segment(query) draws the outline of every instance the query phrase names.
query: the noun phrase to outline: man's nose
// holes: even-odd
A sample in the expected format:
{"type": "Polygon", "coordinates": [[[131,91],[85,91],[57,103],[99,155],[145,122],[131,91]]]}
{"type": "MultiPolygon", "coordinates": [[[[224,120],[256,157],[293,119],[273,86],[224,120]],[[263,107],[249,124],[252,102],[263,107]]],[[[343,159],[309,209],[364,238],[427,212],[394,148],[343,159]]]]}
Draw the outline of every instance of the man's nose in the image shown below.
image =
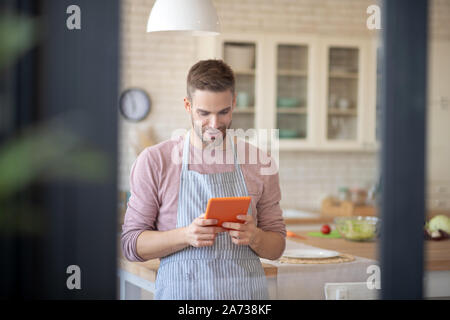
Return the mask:
{"type": "Polygon", "coordinates": [[[218,128],[218,116],[216,115],[212,115],[209,122],[210,127],[214,128],[218,128]]]}

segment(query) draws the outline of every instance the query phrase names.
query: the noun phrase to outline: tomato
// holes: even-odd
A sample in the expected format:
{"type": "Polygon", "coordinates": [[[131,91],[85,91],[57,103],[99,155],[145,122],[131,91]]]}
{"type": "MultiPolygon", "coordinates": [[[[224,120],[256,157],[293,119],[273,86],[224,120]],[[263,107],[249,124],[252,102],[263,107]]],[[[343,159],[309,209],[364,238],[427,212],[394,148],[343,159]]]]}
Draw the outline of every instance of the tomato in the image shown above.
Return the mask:
{"type": "Polygon", "coordinates": [[[331,231],[331,229],[329,225],[323,225],[321,229],[322,234],[329,234],[331,231]]]}

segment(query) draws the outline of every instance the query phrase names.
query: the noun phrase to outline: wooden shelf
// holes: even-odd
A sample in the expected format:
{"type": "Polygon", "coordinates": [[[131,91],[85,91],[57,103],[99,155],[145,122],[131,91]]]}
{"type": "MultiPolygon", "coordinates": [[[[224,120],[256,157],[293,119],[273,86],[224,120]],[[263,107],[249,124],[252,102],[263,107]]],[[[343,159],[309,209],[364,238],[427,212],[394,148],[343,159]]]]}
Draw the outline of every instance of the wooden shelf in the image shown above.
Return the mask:
{"type": "Polygon", "coordinates": [[[358,73],[342,72],[338,72],[332,71],[329,73],[329,77],[332,78],[349,79],[358,79],[358,73]]]}
{"type": "Polygon", "coordinates": [[[276,109],[278,114],[306,114],[307,112],[307,107],[297,107],[293,108],[281,107],[277,107],[276,109]]]}
{"type": "Polygon", "coordinates": [[[253,107],[240,107],[236,106],[233,112],[236,113],[255,113],[255,108],[253,107]]]}
{"type": "Polygon", "coordinates": [[[307,75],[307,71],[301,70],[282,69],[281,70],[280,68],[277,72],[277,75],[282,76],[293,76],[306,77],[307,75]]]}
{"type": "Polygon", "coordinates": [[[357,110],[355,109],[344,110],[336,108],[328,108],[328,110],[327,111],[329,116],[357,116],[357,110]]]}
{"type": "Polygon", "coordinates": [[[255,76],[256,74],[255,70],[253,69],[235,69],[234,72],[237,75],[248,75],[255,76]]]}

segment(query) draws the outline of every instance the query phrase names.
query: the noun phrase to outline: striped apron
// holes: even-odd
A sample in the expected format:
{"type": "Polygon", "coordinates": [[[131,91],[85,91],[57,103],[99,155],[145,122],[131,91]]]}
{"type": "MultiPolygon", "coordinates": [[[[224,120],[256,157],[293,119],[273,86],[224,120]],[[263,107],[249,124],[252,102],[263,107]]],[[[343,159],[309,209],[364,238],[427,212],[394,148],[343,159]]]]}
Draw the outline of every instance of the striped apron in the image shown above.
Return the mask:
{"type": "MultiPolygon", "coordinates": [[[[248,245],[236,245],[232,243],[230,235],[226,232],[218,233],[212,246],[198,248],[191,246],[162,258],[157,275],[156,284],[155,299],[194,300],[198,299],[207,300],[211,299],[218,300],[244,299],[249,300],[268,299],[268,294],[265,274],[258,256],[248,245]]],[[[211,174],[202,174],[188,169],[189,152],[190,148],[189,140],[190,130],[184,140],[182,168],[180,182],[176,229],[187,226],[196,218],[205,212],[209,198],[216,197],[248,196],[244,177],[237,160],[237,153],[232,139],[228,139],[233,147],[235,170],[231,172],[227,172],[211,174]]],[[[247,214],[251,214],[251,206],[250,206],[247,214]]]]}

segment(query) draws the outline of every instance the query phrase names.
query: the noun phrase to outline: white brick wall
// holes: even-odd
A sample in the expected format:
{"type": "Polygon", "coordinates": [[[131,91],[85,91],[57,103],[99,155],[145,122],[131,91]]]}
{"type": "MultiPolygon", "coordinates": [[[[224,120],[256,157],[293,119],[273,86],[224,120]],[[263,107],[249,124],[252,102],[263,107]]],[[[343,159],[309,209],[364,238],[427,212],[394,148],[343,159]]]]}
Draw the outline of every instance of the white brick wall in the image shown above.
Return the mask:
{"type": "Polygon", "coordinates": [[[376,155],[372,153],[326,152],[284,152],[280,154],[280,177],[282,192],[282,203],[284,207],[295,208],[304,208],[319,209],[320,201],[324,195],[335,194],[340,186],[357,187],[364,187],[369,188],[376,178],[378,172],[376,155]]]}
{"type": "MultiPolygon", "coordinates": [[[[190,37],[149,34],[145,32],[148,17],[155,0],[122,0],[122,33],[121,86],[122,90],[132,87],[141,87],[151,95],[152,109],[146,120],[138,124],[128,123],[121,118],[120,123],[119,185],[121,190],[129,190],[129,171],[136,156],[130,146],[130,141],[135,135],[135,128],[143,129],[148,128],[157,142],[168,139],[173,130],[191,125],[183,107],[186,76],[190,66],[196,62],[197,49],[194,39],[190,37]]],[[[221,22],[223,32],[270,32],[327,34],[365,36],[369,37],[375,34],[366,28],[366,8],[377,1],[363,0],[213,0],[221,22]]],[[[282,205],[286,208],[318,209],[322,195],[329,193],[335,193],[338,187],[344,184],[350,187],[363,186],[374,181],[378,170],[377,155],[373,153],[325,152],[280,152],[280,180],[282,191],[282,205]]],[[[447,24],[450,19],[450,0],[432,0],[430,9],[431,23],[430,36],[434,38],[450,40],[450,29],[447,24]]]]}

